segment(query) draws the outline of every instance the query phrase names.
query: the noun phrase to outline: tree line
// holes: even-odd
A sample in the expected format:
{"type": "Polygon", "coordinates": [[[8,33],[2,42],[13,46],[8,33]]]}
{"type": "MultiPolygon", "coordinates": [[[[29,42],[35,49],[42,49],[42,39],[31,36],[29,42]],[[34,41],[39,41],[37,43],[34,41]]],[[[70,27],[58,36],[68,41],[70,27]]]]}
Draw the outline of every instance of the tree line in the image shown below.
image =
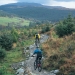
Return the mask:
{"type": "Polygon", "coordinates": [[[75,10],[69,10],[71,9],[65,10],[67,9],[63,10],[65,9],[60,10],[62,9],[51,9],[43,7],[32,7],[28,6],[20,8],[14,7],[12,8],[14,9],[10,8],[10,5],[9,8],[7,6],[3,6],[3,8],[1,5],[0,10],[7,11],[5,12],[11,13],[23,18],[31,20],[39,20],[43,21],[48,20],[49,21],[56,22],[65,18],[66,16],[67,18],[67,15],[71,13],[74,17],[75,15],[75,10]]]}

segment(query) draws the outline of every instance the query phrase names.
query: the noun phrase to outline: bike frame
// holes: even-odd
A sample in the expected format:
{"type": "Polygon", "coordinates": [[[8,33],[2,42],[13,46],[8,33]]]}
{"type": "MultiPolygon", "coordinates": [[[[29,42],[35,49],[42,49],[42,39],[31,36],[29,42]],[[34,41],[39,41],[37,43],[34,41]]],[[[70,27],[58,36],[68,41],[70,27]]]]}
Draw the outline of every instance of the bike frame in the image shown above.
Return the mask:
{"type": "Polygon", "coordinates": [[[35,71],[38,67],[38,69],[39,73],[42,69],[41,65],[41,61],[40,58],[36,61],[35,59],[34,66],[35,71]]]}
{"type": "Polygon", "coordinates": [[[39,46],[40,42],[40,41],[37,40],[39,39],[35,39],[35,45],[38,46],[39,46]]]}

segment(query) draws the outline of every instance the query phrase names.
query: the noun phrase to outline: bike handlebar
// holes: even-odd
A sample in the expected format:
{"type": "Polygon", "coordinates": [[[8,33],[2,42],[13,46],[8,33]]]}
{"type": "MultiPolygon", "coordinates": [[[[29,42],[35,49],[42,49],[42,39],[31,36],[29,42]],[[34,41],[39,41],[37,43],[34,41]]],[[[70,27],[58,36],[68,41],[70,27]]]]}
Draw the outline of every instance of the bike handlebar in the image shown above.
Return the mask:
{"type": "Polygon", "coordinates": [[[31,55],[31,57],[37,57],[35,55],[31,55]]]}

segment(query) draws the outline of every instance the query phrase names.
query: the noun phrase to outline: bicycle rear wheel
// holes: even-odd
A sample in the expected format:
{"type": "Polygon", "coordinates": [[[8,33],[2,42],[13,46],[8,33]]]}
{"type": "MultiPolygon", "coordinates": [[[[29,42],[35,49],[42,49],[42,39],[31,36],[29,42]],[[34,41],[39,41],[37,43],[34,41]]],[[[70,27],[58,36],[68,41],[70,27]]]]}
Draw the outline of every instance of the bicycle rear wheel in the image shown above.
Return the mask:
{"type": "Polygon", "coordinates": [[[40,57],[39,57],[37,65],[39,73],[40,71],[41,73],[42,67],[42,66],[41,62],[40,57]]]}
{"type": "Polygon", "coordinates": [[[35,44],[37,47],[38,42],[37,44],[37,40],[35,40],[35,44]]]}
{"type": "Polygon", "coordinates": [[[38,64],[38,71],[41,72],[42,68],[41,64],[38,64]]]}
{"type": "Polygon", "coordinates": [[[38,46],[40,45],[40,42],[37,38],[35,41],[35,45],[38,46]]]}

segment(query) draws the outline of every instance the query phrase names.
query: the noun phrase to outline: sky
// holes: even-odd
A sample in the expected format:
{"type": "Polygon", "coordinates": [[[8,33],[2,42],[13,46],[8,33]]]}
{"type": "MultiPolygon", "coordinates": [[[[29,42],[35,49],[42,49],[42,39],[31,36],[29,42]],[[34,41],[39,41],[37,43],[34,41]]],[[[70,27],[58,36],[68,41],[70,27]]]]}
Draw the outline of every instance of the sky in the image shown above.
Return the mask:
{"type": "Polygon", "coordinates": [[[75,0],[0,0],[0,5],[8,4],[11,3],[24,2],[31,2],[38,3],[49,6],[60,6],[68,8],[72,8],[75,9],[75,0]]]}

